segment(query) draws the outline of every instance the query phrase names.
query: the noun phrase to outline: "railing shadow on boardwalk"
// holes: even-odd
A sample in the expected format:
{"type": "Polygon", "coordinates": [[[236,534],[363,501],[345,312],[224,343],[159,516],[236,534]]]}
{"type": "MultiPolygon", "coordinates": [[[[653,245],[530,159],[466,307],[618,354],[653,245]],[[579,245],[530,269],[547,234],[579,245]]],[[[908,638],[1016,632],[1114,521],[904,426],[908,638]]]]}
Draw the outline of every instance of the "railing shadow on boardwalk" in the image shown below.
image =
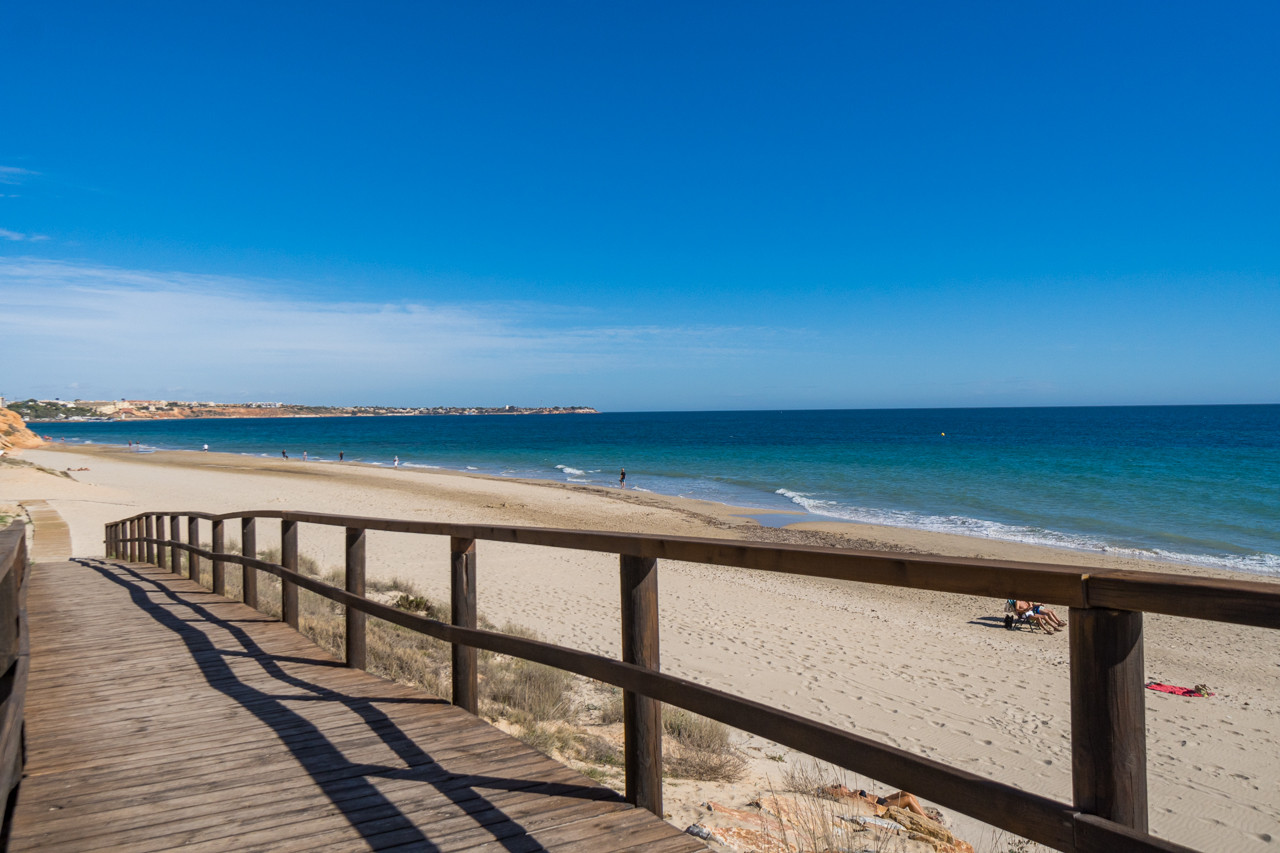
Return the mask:
{"type": "MultiPolygon", "coordinates": [[[[414,844],[416,850],[433,851],[440,849],[369,780],[373,778],[417,781],[430,785],[469,815],[491,814],[498,810],[478,789],[520,791],[535,788],[549,796],[600,800],[612,793],[601,788],[525,779],[451,773],[394,723],[375,703],[448,704],[437,698],[370,697],[349,695],[286,672],[280,662],[288,661],[326,667],[343,665],[333,660],[277,657],[264,650],[238,620],[225,619],[195,600],[196,595],[176,591],[122,564],[77,558],[77,562],[126,590],[136,606],[183,642],[208,685],[238,704],[271,729],[334,806],[366,840],[394,833],[399,844],[414,844]],[[286,701],[332,702],[357,715],[405,766],[351,764],[315,724],[287,706],[286,701]],[[242,681],[227,662],[227,657],[251,658],[274,680],[305,695],[276,696],[242,681]],[[204,625],[219,628],[242,651],[223,648],[193,623],[182,618],[172,605],[184,607],[204,625]],[[152,599],[158,592],[168,604],[152,599]]],[[[476,825],[493,836],[493,841],[512,851],[528,849],[518,838],[526,833],[520,824],[505,816],[476,825]]]]}
{"type": "Polygon", "coordinates": [[[623,689],[626,801],[662,816],[661,705],[673,705],[913,793],[1040,844],[1069,853],[1171,853],[1189,849],[1148,833],[1143,630],[1145,612],[1280,630],[1280,584],[1053,565],[629,533],[392,519],[261,509],[217,515],[198,511],[145,512],[104,527],[107,555],[200,579],[199,562],[209,561],[212,591],[225,595],[228,567],[242,569],[244,604],[256,608],[259,572],[280,578],[282,622],[299,628],[298,589],[305,589],[343,607],[346,620],[346,665],[357,670],[366,666],[365,618],[373,617],[452,645],[452,703],[476,714],[478,649],[551,666],[623,689]],[[659,665],[658,560],[994,598],[1034,600],[1069,607],[1072,798],[1064,802],[775,707],[662,672],[659,665]],[[477,540],[613,554],[619,557],[621,660],[477,627],[477,540]],[[446,622],[372,600],[365,595],[365,534],[375,531],[449,538],[450,614],[446,622]],[[345,527],[345,584],[337,586],[299,572],[299,526],[345,527]],[[259,558],[256,543],[258,521],[280,521],[279,563],[259,558]],[[227,523],[240,521],[242,554],[224,548],[227,523]],[[201,546],[203,526],[212,546],[201,546]]]}

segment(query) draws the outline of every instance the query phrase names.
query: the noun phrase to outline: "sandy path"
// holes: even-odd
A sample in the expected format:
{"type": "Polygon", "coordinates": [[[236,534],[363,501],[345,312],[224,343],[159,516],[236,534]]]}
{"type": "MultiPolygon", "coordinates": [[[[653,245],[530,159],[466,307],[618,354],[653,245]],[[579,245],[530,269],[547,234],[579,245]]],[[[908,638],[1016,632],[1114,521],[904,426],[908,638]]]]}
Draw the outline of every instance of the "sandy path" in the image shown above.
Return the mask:
{"type": "MultiPolygon", "coordinates": [[[[1067,637],[1003,631],[997,601],[664,562],[660,582],[663,669],[795,711],[1029,790],[1070,800],[1067,637]]],[[[89,467],[69,481],[30,469],[0,468],[0,506],[25,499],[45,499],[69,522],[75,554],[101,554],[102,524],[141,511],[289,509],[460,522],[499,523],[837,544],[964,556],[1151,569],[1161,566],[1125,558],[862,525],[804,525],[803,529],[765,530],[722,506],[632,493],[415,470],[393,470],[197,453],[131,454],[116,448],[23,451],[22,458],[55,469],[89,467]]],[[[1161,616],[1146,617],[1147,678],[1179,684],[1209,683],[1218,695],[1208,701],[1147,693],[1151,821],[1154,832],[1206,850],[1274,851],[1280,834],[1280,718],[1280,637],[1274,632],[1161,616]]],[[[616,557],[482,542],[478,545],[480,611],[499,624],[509,620],[534,628],[551,641],[616,656],[619,643],[616,557]]],[[[368,547],[371,573],[408,577],[436,598],[447,594],[447,540],[371,532],[368,547]]],[[[341,565],[341,530],[304,526],[300,546],[326,566],[341,565]]],[[[981,831],[960,819],[959,835],[981,841],[981,831]]],[[[682,785],[695,804],[709,786],[682,785]]],[[[272,547],[272,524],[259,531],[260,547],[272,547]]],[[[1230,576],[1222,571],[1164,567],[1168,571],[1230,576]]],[[[688,807],[673,803],[674,820],[688,807]]],[[[682,799],[677,785],[667,799],[682,799]]]]}

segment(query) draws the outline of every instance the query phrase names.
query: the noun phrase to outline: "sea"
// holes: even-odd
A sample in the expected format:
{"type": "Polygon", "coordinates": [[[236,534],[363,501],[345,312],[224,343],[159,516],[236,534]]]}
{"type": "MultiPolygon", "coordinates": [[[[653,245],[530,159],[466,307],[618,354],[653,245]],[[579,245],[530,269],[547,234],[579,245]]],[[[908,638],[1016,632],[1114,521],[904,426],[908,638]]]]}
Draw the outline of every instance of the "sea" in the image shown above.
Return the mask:
{"type": "Polygon", "coordinates": [[[776,525],[807,519],[873,523],[1089,551],[1105,551],[1280,576],[1280,405],[1212,406],[673,412],[525,415],[335,417],[36,423],[34,431],[68,443],[141,444],[141,450],[209,450],[259,456],[335,463],[341,450],[347,462],[409,468],[431,468],[616,487],[625,467],[626,487],[747,507],[761,523],[776,525]]]}

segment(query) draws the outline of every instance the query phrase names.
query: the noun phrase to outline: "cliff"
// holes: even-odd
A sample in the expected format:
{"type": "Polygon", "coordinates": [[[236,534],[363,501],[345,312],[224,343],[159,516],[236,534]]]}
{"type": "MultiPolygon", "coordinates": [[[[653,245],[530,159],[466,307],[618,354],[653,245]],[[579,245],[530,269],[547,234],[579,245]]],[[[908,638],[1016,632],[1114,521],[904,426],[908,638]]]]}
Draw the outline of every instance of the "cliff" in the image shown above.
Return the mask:
{"type": "Polygon", "coordinates": [[[5,408],[0,408],[0,450],[6,450],[12,448],[32,448],[43,444],[42,440],[28,429],[24,421],[17,413],[5,408]]]}

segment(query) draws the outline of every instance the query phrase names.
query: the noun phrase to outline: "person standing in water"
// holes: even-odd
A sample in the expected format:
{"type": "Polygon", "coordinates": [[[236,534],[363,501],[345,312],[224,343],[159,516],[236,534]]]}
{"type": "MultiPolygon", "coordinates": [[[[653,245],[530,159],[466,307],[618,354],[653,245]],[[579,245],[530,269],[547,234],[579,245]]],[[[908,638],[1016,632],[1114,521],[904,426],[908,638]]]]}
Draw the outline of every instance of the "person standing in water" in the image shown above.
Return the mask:
{"type": "Polygon", "coordinates": [[[398,468],[400,463],[400,461],[398,455],[394,457],[393,466],[394,467],[398,468]]]}
{"type": "Polygon", "coordinates": [[[344,452],[340,450],[339,453],[339,463],[343,462],[344,456],[344,452]]]}
{"type": "Polygon", "coordinates": [[[620,488],[625,488],[625,484],[626,474],[624,467],[620,472],[619,485],[620,488]]]}

